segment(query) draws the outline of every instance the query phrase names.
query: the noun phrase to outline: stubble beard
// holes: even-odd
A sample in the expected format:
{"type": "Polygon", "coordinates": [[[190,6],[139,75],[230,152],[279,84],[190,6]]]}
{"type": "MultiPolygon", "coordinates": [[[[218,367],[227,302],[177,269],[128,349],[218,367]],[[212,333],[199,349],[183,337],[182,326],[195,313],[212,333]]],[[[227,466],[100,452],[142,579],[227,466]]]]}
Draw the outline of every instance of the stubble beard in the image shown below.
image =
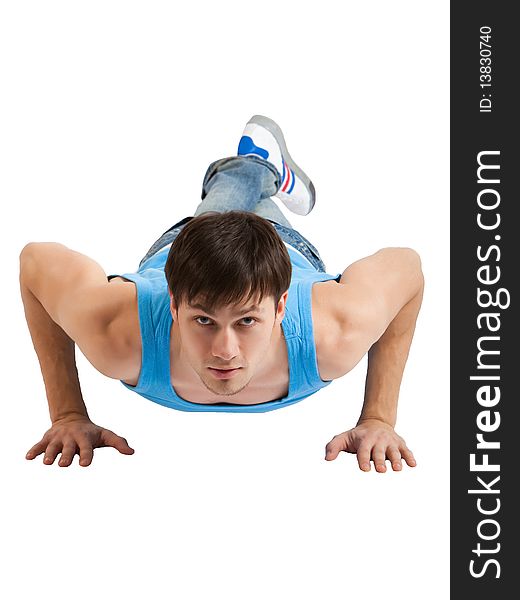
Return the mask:
{"type": "MultiPolygon", "coordinates": [[[[249,385],[251,378],[243,385],[237,389],[233,389],[224,391],[220,388],[221,389],[216,389],[204,379],[205,378],[200,377],[201,380],[206,389],[215,394],[221,396],[232,396],[237,394],[243,390],[249,385]]],[[[227,380],[221,380],[224,382],[227,380]]]]}

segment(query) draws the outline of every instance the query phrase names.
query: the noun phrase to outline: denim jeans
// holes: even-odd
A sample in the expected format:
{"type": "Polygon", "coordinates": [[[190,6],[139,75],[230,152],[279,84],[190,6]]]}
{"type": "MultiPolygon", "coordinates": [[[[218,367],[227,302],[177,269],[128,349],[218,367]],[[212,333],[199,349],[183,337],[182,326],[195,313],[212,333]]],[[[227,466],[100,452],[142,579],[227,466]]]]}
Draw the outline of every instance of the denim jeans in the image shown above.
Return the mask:
{"type": "Polygon", "coordinates": [[[260,157],[253,156],[222,158],[210,164],[204,177],[201,200],[193,216],[186,217],[165,231],[154,243],[140,262],[139,267],[149,258],[161,249],[174,241],[180,231],[189,220],[206,212],[225,212],[233,210],[250,211],[270,221],[282,239],[302,253],[319,272],[326,272],[325,266],[316,248],[304,236],[294,229],[270,196],[275,195],[281,184],[281,175],[273,165],[260,157]]]}

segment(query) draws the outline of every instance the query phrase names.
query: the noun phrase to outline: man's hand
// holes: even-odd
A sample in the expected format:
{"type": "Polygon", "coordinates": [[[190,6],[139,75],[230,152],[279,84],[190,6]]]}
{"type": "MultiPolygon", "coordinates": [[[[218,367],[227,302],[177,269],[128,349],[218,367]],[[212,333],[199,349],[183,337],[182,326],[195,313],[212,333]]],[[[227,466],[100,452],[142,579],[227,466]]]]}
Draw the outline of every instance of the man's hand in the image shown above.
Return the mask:
{"type": "Polygon", "coordinates": [[[341,450],[351,453],[356,453],[360,469],[364,471],[370,471],[370,460],[373,461],[377,472],[386,472],[385,458],[390,461],[394,471],[402,470],[402,458],[411,467],[416,466],[416,462],[411,451],[407,447],[405,442],[394,430],[389,424],[377,419],[363,419],[353,429],[337,435],[326,445],[326,460],[335,460],[341,450]]]}
{"type": "Polygon", "coordinates": [[[31,460],[44,452],[44,464],[52,465],[57,455],[61,451],[61,457],[58,464],[65,467],[70,465],[76,453],[80,455],[79,466],[89,466],[92,461],[94,448],[105,447],[113,447],[123,454],[131,455],[135,452],[128,444],[126,439],[119,436],[113,432],[96,425],[87,417],[80,415],[75,415],[62,418],[54,422],[52,426],[44,435],[41,441],[34,445],[27,454],[26,458],[31,460]]]}

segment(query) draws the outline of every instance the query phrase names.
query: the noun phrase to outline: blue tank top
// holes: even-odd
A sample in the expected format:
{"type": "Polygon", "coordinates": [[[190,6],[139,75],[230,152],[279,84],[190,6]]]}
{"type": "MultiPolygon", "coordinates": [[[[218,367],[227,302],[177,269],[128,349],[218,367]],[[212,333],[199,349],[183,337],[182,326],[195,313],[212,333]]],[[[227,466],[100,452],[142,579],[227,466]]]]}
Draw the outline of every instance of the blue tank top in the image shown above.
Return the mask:
{"type": "Polygon", "coordinates": [[[265,412],[281,408],[300,401],[332,382],[321,380],[318,370],[311,311],[311,292],[313,283],[335,279],[338,283],[342,273],[334,275],[320,272],[300,253],[286,243],[292,265],[292,274],[284,317],[281,324],[287,347],[289,370],[289,388],[287,397],[253,405],[203,404],[186,401],[177,395],[171,383],[170,372],[170,336],[172,321],[170,302],[164,268],[170,247],[164,248],[142,264],[136,273],[110,274],[107,279],[119,276],[134,282],[137,289],[139,323],[142,341],[142,363],[139,379],[135,387],[121,381],[125,387],[149,400],[170,408],[190,412],[265,412]]]}

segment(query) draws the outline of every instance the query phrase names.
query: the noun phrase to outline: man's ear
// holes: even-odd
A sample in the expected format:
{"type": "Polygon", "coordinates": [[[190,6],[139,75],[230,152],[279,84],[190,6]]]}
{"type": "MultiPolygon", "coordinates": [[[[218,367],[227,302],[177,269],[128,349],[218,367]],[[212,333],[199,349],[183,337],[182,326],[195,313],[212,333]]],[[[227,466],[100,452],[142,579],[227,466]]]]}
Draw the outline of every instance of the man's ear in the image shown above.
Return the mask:
{"type": "Polygon", "coordinates": [[[171,290],[168,289],[168,291],[170,298],[170,311],[172,315],[173,319],[177,317],[177,307],[173,296],[171,290]]]}
{"type": "Polygon", "coordinates": [[[285,309],[288,296],[289,290],[286,290],[282,295],[279,300],[277,306],[276,313],[275,317],[277,321],[281,322],[283,320],[285,313],[285,309]]]}

